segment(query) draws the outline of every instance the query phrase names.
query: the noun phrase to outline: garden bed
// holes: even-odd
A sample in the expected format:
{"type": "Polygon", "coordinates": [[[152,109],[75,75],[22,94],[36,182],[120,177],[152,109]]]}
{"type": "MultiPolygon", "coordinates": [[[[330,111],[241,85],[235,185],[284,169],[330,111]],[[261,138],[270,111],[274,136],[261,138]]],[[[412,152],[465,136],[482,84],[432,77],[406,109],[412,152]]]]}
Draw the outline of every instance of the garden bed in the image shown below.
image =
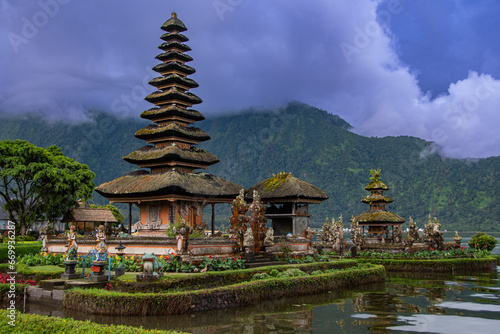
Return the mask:
{"type": "MultiPolygon", "coordinates": [[[[351,268],[323,274],[252,281],[200,290],[191,291],[152,293],[140,293],[120,292],[91,289],[73,289],[66,292],[63,304],[64,308],[87,313],[107,315],[147,315],[174,314],[210,310],[255,304],[265,300],[293,296],[313,294],[341,288],[347,288],[369,283],[383,282],[385,278],[385,270],[383,266],[374,265],[363,269],[351,268]]],[[[329,265],[333,263],[318,263],[305,265],[294,265],[293,268],[308,267],[311,271],[315,265],[316,270],[325,265],[329,265]]],[[[267,267],[239,271],[248,271],[240,277],[248,275],[273,269],[267,267]]],[[[191,280],[180,275],[173,280],[186,284],[191,280]]],[[[210,276],[191,275],[200,281],[210,276]]],[[[282,270],[284,266],[280,266],[276,269],[282,270]]],[[[215,273],[216,274],[228,274],[227,272],[215,273]]]]}
{"type": "Polygon", "coordinates": [[[477,259],[473,258],[462,258],[440,259],[387,259],[365,258],[358,258],[359,263],[370,263],[384,266],[387,271],[399,271],[422,272],[440,272],[442,273],[460,271],[487,271],[495,269],[497,265],[497,259],[494,257],[486,257],[477,259]]]}

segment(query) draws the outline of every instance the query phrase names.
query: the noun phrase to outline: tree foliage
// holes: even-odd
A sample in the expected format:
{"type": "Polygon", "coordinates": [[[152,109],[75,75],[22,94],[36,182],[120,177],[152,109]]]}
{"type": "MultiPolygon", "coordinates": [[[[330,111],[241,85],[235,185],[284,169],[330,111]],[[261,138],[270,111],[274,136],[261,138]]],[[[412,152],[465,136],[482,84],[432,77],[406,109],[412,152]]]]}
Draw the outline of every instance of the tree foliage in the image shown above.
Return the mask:
{"type": "Polygon", "coordinates": [[[5,202],[4,207],[8,214],[11,221],[15,222],[20,234],[25,234],[27,228],[36,220],[45,220],[52,221],[64,215],[66,211],[77,204],[77,200],[91,198],[94,185],[93,181],[95,174],[89,170],[88,166],[79,163],[63,155],[60,149],[54,145],[44,148],[38,147],[24,140],[6,141],[0,141],[0,195],[5,202]]]}
{"type": "Polygon", "coordinates": [[[124,221],[124,217],[120,211],[117,207],[111,204],[103,205],[100,206],[95,204],[91,204],[90,207],[93,208],[102,208],[111,210],[111,211],[118,222],[118,224],[120,224],[124,221]]]}
{"type": "Polygon", "coordinates": [[[473,248],[482,249],[487,249],[488,251],[492,251],[495,247],[497,242],[496,238],[487,234],[483,232],[479,232],[472,236],[471,240],[469,242],[469,247],[473,248]]]}

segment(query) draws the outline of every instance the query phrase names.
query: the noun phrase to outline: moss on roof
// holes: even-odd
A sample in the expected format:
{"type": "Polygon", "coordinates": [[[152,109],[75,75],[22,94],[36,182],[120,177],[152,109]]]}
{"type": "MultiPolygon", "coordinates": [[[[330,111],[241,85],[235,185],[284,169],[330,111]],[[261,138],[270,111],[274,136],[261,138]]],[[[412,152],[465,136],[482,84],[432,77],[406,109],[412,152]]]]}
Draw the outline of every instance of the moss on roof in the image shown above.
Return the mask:
{"type": "Polygon", "coordinates": [[[196,147],[192,147],[189,149],[183,149],[174,144],[165,147],[155,148],[153,146],[147,145],[129,154],[123,158],[127,162],[139,164],[139,163],[173,161],[190,162],[205,165],[211,165],[219,162],[219,159],[211,153],[202,149],[196,147]]]}
{"type": "Polygon", "coordinates": [[[365,190],[389,190],[390,188],[384,183],[381,181],[377,180],[375,181],[371,181],[365,188],[365,190]]]}
{"type": "Polygon", "coordinates": [[[374,211],[367,211],[359,215],[354,218],[358,223],[363,224],[371,223],[375,224],[380,223],[380,224],[389,223],[404,223],[405,219],[394,213],[388,211],[382,210],[378,210],[374,211]]]}
{"type": "Polygon", "coordinates": [[[182,53],[177,50],[169,50],[171,51],[161,53],[156,56],[155,58],[163,62],[165,61],[172,60],[180,60],[186,62],[192,61],[193,59],[190,55],[183,53],[182,53]]]}
{"type": "Polygon", "coordinates": [[[195,127],[189,127],[179,126],[177,123],[173,122],[165,126],[159,126],[155,124],[148,125],[148,126],[136,132],[135,136],[140,139],[149,139],[165,137],[173,136],[176,137],[196,140],[199,141],[205,141],[210,139],[210,137],[207,133],[200,129],[195,127]]]}
{"type": "Polygon", "coordinates": [[[182,42],[186,42],[189,41],[188,37],[180,33],[178,33],[172,32],[174,33],[166,32],[168,33],[164,33],[160,38],[165,41],[170,41],[168,40],[176,39],[182,42]]]}
{"type": "Polygon", "coordinates": [[[155,91],[144,98],[147,101],[153,103],[159,103],[164,102],[163,104],[167,103],[172,99],[177,99],[186,102],[190,104],[198,104],[204,101],[193,93],[187,92],[183,92],[175,87],[171,87],[163,91],[155,91]]]}
{"type": "Polygon", "coordinates": [[[157,65],[152,68],[155,71],[159,73],[176,70],[184,73],[187,75],[195,73],[196,71],[194,68],[177,61],[168,61],[170,62],[162,63],[157,65]]]}
{"type": "Polygon", "coordinates": [[[174,11],[171,15],[171,18],[164,22],[161,28],[163,30],[169,32],[173,31],[177,31],[182,32],[187,30],[187,29],[184,24],[181,20],[177,18],[177,15],[174,11]]]}
{"type": "Polygon", "coordinates": [[[200,121],[205,119],[204,115],[198,111],[191,109],[187,109],[181,108],[175,105],[169,105],[169,106],[158,108],[152,108],[145,111],[140,115],[142,118],[149,119],[153,120],[159,118],[163,118],[167,116],[178,116],[182,117],[196,121],[200,121]]]}
{"type": "Polygon", "coordinates": [[[95,189],[98,193],[110,199],[117,197],[132,197],[140,195],[178,195],[198,197],[221,197],[230,199],[236,197],[242,187],[236,184],[219,177],[206,173],[183,173],[174,169],[167,172],[152,174],[146,171],[137,171],[100,185],[95,189]]]}
{"type": "Polygon", "coordinates": [[[277,177],[274,176],[259,183],[248,189],[246,197],[251,198],[254,190],[257,190],[260,195],[262,200],[283,198],[284,199],[303,199],[324,200],[328,199],[328,195],[320,189],[285,172],[286,176],[280,178],[279,186],[273,187],[267,186],[271,183],[277,183],[272,181],[277,177]]]}
{"type": "Polygon", "coordinates": [[[365,203],[371,204],[372,203],[378,203],[376,202],[383,203],[391,203],[394,201],[391,197],[379,195],[369,195],[362,199],[362,202],[365,203]]]}

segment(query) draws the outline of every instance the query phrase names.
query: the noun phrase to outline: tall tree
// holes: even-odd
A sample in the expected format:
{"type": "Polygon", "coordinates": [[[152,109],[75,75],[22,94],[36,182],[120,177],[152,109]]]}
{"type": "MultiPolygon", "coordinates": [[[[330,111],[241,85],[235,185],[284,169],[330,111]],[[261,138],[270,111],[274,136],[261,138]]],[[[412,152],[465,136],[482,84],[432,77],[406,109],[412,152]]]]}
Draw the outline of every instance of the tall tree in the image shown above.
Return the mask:
{"type": "Polygon", "coordinates": [[[64,156],[59,148],[55,145],[45,148],[38,147],[26,141],[21,140],[9,141],[11,140],[0,141],[0,195],[5,201],[4,208],[7,212],[10,220],[16,224],[16,228],[21,235],[26,234],[26,230],[35,220],[46,220],[53,221],[64,214],[67,210],[76,205],[78,199],[87,199],[92,197],[92,192],[95,186],[93,181],[95,174],[85,165],[64,156]]]}

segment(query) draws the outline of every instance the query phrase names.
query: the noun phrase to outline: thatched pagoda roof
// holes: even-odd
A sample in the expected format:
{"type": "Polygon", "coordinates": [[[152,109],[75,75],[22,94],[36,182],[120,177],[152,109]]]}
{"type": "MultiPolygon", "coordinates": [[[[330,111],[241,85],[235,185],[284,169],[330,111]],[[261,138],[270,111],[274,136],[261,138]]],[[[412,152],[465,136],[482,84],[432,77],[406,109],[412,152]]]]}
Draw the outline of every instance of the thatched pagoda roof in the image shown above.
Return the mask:
{"type": "Polygon", "coordinates": [[[183,43],[175,42],[165,42],[159,45],[158,48],[162,50],[167,51],[173,49],[177,49],[181,50],[185,52],[187,51],[191,51],[191,48],[187,45],[183,43]]]}
{"type": "Polygon", "coordinates": [[[116,223],[118,222],[110,209],[102,208],[75,208],[69,212],[64,216],[63,221],[72,222],[103,222],[116,223]]]}
{"type": "Polygon", "coordinates": [[[170,116],[177,116],[189,119],[196,121],[200,121],[205,119],[204,115],[197,110],[181,108],[175,105],[169,105],[169,106],[157,108],[152,108],[145,111],[140,115],[142,119],[143,118],[153,120],[170,116]]]}
{"type": "Polygon", "coordinates": [[[155,124],[151,124],[142,129],[138,130],[135,134],[137,138],[146,140],[151,139],[155,139],[167,137],[175,137],[193,140],[198,141],[205,141],[210,139],[210,136],[204,131],[198,128],[194,127],[190,127],[180,126],[177,123],[173,122],[165,126],[159,126],[155,124]]]}
{"type": "Polygon", "coordinates": [[[162,63],[157,65],[152,68],[155,71],[159,73],[176,70],[188,75],[195,73],[197,71],[192,67],[184,64],[180,62],[173,60],[175,61],[170,61],[166,63],[162,63]]]}
{"type": "Polygon", "coordinates": [[[242,187],[236,184],[219,177],[206,173],[184,173],[173,169],[166,172],[152,174],[144,170],[137,171],[100,185],[95,190],[100,194],[109,199],[143,196],[175,195],[192,197],[221,198],[226,198],[231,199],[237,196],[242,187]]]}
{"type": "Polygon", "coordinates": [[[186,62],[192,61],[193,59],[190,55],[182,53],[177,50],[172,50],[158,54],[155,58],[161,61],[167,61],[178,60],[186,62]]]}
{"type": "Polygon", "coordinates": [[[371,204],[374,203],[384,203],[386,204],[391,203],[394,201],[391,197],[387,196],[379,195],[371,195],[364,197],[362,200],[363,203],[371,204]]]}
{"type": "Polygon", "coordinates": [[[250,199],[253,195],[253,191],[256,190],[264,201],[275,201],[280,199],[297,200],[305,200],[322,201],[329,198],[327,194],[320,189],[287,173],[282,175],[287,175],[280,179],[281,173],[257,184],[247,190],[246,197],[250,199]]]}
{"type": "Polygon", "coordinates": [[[360,225],[365,225],[388,224],[401,224],[405,222],[405,219],[394,213],[388,211],[382,210],[371,210],[360,214],[354,218],[360,225]]]}
{"type": "Polygon", "coordinates": [[[375,181],[371,181],[365,188],[365,190],[389,190],[389,187],[384,183],[381,181],[377,180],[375,181]]]}
{"type": "Polygon", "coordinates": [[[129,154],[123,158],[125,161],[136,164],[155,163],[157,162],[174,161],[194,163],[208,166],[216,163],[220,161],[216,156],[209,152],[196,147],[192,147],[189,149],[185,149],[181,148],[174,144],[159,148],[147,145],[129,154]]]}
{"type": "Polygon", "coordinates": [[[180,101],[185,102],[189,104],[198,104],[202,102],[201,98],[192,93],[188,92],[183,92],[176,87],[172,87],[164,91],[155,91],[144,98],[147,101],[153,103],[166,104],[172,99],[176,99],[180,101]]]}
{"type": "Polygon", "coordinates": [[[168,32],[175,31],[182,32],[187,30],[187,29],[182,21],[177,18],[177,15],[174,11],[171,15],[171,18],[164,22],[161,28],[163,30],[168,32]]]}
{"type": "Polygon", "coordinates": [[[175,33],[167,33],[163,34],[160,38],[165,41],[168,41],[174,39],[184,42],[189,41],[188,37],[182,34],[173,32],[175,33]]]}

